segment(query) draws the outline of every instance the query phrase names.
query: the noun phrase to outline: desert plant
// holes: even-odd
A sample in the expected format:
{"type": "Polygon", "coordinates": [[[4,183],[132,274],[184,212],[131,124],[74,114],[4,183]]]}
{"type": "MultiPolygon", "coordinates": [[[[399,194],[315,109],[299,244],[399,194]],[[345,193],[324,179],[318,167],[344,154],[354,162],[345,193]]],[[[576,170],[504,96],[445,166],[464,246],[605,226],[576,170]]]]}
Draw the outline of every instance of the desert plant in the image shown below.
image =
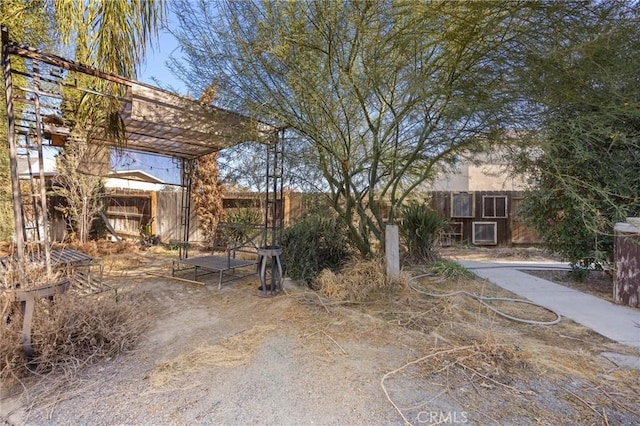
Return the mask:
{"type": "Polygon", "coordinates": [[[282,256],[285,272],[291,279],[304,281],[309,285],[324,268],[337,272],[341,266],[353,256],[354,251],[347,237],[346,226],[337,218],[329,218],[318,215],[310,215],[293,225],[285,229],[283,235],[283,252],[282,256]]]}
{"type": "Polygon", "coordinates": [[[242,224],[253,225],[257,225],[262,223],[262,213],[260,210],[253,208],[239,208],[230,211],[226,213],[226,223],[242,224]]]}
{"type": "Polygon", "coordinates": [[[401,208],[401,219],[399,225],[400,234],[407,249],[410,255],[421,260],[432,260],[435,256],[433,249],[439,233],[443,230],[446,225],[446,220],[439,216],[424,203],[413,202],[401,208]]]}
{"type": "Polygon", "coordinates": [[[442,260],[437,261],[433,262],[428,266],[428,270],[433,273],[443,278],[452,279],[473,278],[474,274],[470,271],[454,261],[442,260]]]}
{"type": "Polygon", "coordinates": [[[213,241],[214,246],[222,247],[242,245],[253,239],[257,235],[256,230],[261,229],[262,216],[259,210],[251,208],[238,208],[225,213],[226,220],[218,224],[218,228],[213,241]]]}

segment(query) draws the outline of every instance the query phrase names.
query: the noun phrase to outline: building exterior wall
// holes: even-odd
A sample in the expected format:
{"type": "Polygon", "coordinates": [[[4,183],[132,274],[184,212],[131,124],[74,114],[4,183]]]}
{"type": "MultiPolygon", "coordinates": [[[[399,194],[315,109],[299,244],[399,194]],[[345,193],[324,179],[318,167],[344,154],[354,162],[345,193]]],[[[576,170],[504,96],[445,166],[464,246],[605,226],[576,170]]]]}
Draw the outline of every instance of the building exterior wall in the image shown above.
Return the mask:
{"type": "Polygon", "coordinates": [[[524,179],[513,178],[509,176],[504,165],[497,164],[471,165],[469,167],[469,174],[468,191],[524,191],[526,187],[524,179]]]}
{"type": "Polygon", "coordinates": [[[503,154],[498,151],[492,154],[478,155],[464,159],[457,164],[443,169],[438,178],[423,189],[431,195],[431,207],[449,221],[451,229],[445,237],[444,244],[464,244],[510,246],[515,244],[530,245],[539,243],[539,238],[536,232],[526,227],[524,223],[518,220],[516,213],[518,205],[522,201],[526,187],[527,176],[511,176],[508,172],[508,165],[503,154]],[[469,197],[472,201],[472,211],[463,216],[456,214],[454,206],[456,197],[469,197]],[[494,203],[493,208],[501,209],[498,215],[493,212],[489,203],[494,203]],[[488,231],[495,231],[494,238],[488,239],[488,231]]]}
{"type": "Polygon", "coordinates": [[[426,189],[432,191],[522,191],[526,189],[527,185],[527,176],[513,176],[508,173],[508,164],[504,156],[498,152],[490,155],[477,155],[473,159],[467,158],[462,159],[458,164],[451,166],[443,167],[435,181],[427,185],[426,189]]]}
{"type": "Polygon", "coordinates": [[[432,191],[469,191],[469,184],[470,180],[469,169],[469,163],[463,163],[445,172],[441,172],[436,180],[431,184],[430,184],[428,189],[432,191]]]}
{"type": "Polygon", "coordinates": [[[520,192],[514,191],[435,191],[430,194],[430,206],[437,213],[448,220],[449,230],[444,234],[443,245],[467,244],[481,246],[494,246],[531,245],[539,243],[539,239],[536,233],[526,228],[522,222],[518,221],[516,214],[517,205],[524,195],[520,192]],[[466,198],[471,202],[464,205],[469,211],[461,211],[458,197],[466,198]]]}

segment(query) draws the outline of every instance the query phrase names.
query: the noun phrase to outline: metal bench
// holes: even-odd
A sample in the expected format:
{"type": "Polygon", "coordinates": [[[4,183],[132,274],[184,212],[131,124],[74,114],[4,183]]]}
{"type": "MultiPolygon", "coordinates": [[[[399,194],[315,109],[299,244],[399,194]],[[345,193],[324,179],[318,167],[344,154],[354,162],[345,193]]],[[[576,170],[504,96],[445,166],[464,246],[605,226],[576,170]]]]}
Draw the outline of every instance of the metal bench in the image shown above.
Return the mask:
{"type": "Polygon", "coordinates": [[[198,281],[198,277],[209,274],[219,273],[218,285],[218,289],[221,289],[222,283],[252,275],[256,273],[255,269],[250,273],[243,274],[239,275],[235,273],[236,269],[252,266],[256,266],[257,260],[247,260],[237,259],[230,257],[211,255],[207,255],[173,261],[172,276],[175,276],[176,272],[193,269],[193,277],[194,281],[198,281]],[[231,278],[223,279],[224,274],[231,272],[231,274],[227,274],[231,278]]]}
{"type": "MultiPolygon", "coordinates": [[[[176,278],[176,272],[188,270],[193,270],[193,280],[198,282],[198,277],[210,274],[218,274],[218,289],[221,289],[223,283],[257,274],[258,258],[256,239],[261,236],[262,227],[249,225],[220,223],[217,228],[217,238],[211,249],[211,255],[180,258],[172,262],[172,276],[176,278]],[[252,272],[236,273],[237,269],[247,268],[253,266],[252,272]],[[235,256],[240,253],[248,254],[251,259],[240,259],[235,256]]],[[[186,241],[181,244],[188,244],[186,241]]]]}

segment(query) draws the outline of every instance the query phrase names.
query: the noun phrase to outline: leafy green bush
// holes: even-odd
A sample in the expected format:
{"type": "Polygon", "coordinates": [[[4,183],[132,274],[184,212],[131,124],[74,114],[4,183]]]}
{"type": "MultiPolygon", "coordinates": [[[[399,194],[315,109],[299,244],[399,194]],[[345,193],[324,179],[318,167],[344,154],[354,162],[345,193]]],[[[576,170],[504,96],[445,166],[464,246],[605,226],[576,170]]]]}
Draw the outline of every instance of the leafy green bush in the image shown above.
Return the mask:
{"type": "Polygon", "coordinates": [[[337,272],[343,264],[353,256],[354,251],[347,237],[346,226],[335,218],[329,218],[318,215],[310,215],[293,225],[285,228],[283,235],[283,252],[282,259],[285,272],[291,279],[304,281],[309,285],[324,268],[337,272]]]}
{"type": "Polygon", "coordinates": [[[434,245],[439,233],[443,230],[446,225],[447,221],[439,216],[424,203],[413,202],[401,208],[401,219],[399,225],[400,234],[409,253],[413,257],[423,260],[431,260],[435,257],[433,251],[434,245]]]}
{"type": "Polygon", "coordinates": [[[558,191],[541,185],[537,190],[529,192],[517,211],[518,216],[538,232],[545,247],[550,251],[558,254],[577,268],[588,268],[593,264],[597,269],[601,269],[612,262],[614,243],[612,230],[615,223],[624,220],[625,214],[631,217],[637,210],[631,210],[629,206],[624,206],[622,202],[613,204],[603,200],[594,194],[590,196],[588,201],[569,190],[558,191]]]}

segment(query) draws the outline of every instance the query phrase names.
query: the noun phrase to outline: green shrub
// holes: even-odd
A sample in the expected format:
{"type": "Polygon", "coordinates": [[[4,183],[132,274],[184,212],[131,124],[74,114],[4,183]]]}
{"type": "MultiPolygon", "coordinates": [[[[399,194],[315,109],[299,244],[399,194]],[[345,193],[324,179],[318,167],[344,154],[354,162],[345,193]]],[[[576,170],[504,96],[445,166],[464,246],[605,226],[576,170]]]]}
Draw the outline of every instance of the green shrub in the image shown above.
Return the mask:
{"type": "Polygon", "coordinates": [[[294,280],[303,281],[309,285],[323,269],[329,269],[336,273],[343,264],[353,256],[354,251],[349,242],[345,225],[335,218],[329,218],[316,215],[310,215],[293,225],[285,228],[283,235],[283,251],[282,260],[286,275],[294,280]]]}
{"type": "Polygon", "coordinates": [[[214,237],[214,245],[225,247],[223,246],[243,244],[254,236],[257,228],[262,228],[261,224],[263,219],[260,210],[249,208],[239,208],[227,212],[225,221],[220,228],[219,232],[214,237]]]}
{"type": "Polygon", "coordinates": [[[227,212],[226,219],[227,223],[254,224],[261,224],[263,220],[263,215],[261,210],[253,208],[237,208],[227,212]]]}
{"type": "Polygon", "coordinates": [[[440,232],[443,230],[446,225],[447,221],[439,216],[424,203],[413,202],[401,208],[401,219],[399,225],[400,234],[409,253],[412,257],[423,260],[432,260],[435,256],[433,252],[434,245],[440,232]]]}
{"type": "Polygon", "coordinates": [[[469,279],[474,277],[473,273],[459,264],[453,261],[444,260],[440,260],[432,263],[428,266],[428,270],[433,273],[441,277],[449,279],[462,279],[464,278],[469,279]]]}

